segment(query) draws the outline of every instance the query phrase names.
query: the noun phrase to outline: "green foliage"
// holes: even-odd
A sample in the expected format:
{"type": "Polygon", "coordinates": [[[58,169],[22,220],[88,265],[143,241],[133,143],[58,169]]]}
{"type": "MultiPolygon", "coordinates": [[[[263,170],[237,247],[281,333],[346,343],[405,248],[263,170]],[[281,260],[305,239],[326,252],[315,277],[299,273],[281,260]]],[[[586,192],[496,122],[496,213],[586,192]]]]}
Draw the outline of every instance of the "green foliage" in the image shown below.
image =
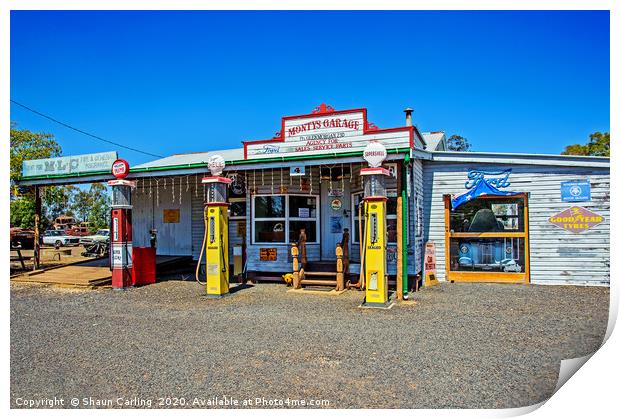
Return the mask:
{"type": "Polygon", "coordinates": [[[21,178],[22,164],[24,160],[29,160],[61,156],[62,149],[55,140],[53,135],[48,133],[35,133],[28,130],[17,129],[17,125],[12,122],[10,132],[10,179],[14,181],[21,178]]]}
{"type": "Polygon", "coordinates": [[[472,151],[471,145],[467,139],[461,136],[457,135],[453,135],[448,138],[446,142],[446,146],[447,150],[452,151],[467,152],[472,151]]]}
{"type": "Polygon", "coordinates": [[[609,132],[601,133],[600,131],[589,135],[590,139],[588,143],[584,145],[578,144],[567,145],[561,155],[572,155],[595,156],[610,157],[610,136],[609,132]]]}
{"type": "Polygon", "coordinates": [[[89,223],[89,227],[93,230],[101,228],[105,228],[109,227],[110,198],[107,192],[106,186],[100,183],[93,183],[89,190],[78,190],[72,197],[71,208],[79,220],[89,223]]]}
{"type": "Polygon", "coordinates": [[[10,223],[12,227],[20,227],[26,229],[33,229],[34,227],[35,205],[34,200],[27,197],[16,199],[10,203],[10,223]]]}
{"type": "Polygon", "coordinates": [[[71,202],[73,195],[78,188],[69,184],[68,186],[51,186],[45,188],[42,194],[42,202],[46,217],[51,220],[53,220],[61,215],[73,215],[69,206],[71,202]]]}

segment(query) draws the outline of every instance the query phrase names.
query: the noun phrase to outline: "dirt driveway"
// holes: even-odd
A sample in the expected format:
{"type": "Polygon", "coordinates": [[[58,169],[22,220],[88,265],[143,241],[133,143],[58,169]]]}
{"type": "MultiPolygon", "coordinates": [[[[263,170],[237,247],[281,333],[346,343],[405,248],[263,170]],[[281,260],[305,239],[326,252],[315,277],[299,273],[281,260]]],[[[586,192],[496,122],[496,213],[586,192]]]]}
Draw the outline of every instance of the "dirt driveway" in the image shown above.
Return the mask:
{"type": "Polygon", "coordinates": [[[599,348],[607,326],[609,295],[608,288],[477,284],[445,284],[415,293],[416,305],[399,305],[388,311],[358,309],[364,294],[355,290],[337,297],[291,294],[283,284],[261,284],[216,301],[202,299],[203,290],[196,282],[170,281],[126,291],[101,290],[79,291],[23,285],[11,286],[11,405],[18,408],[24,399],[77,398],[79,407],[91,406],[98,400],[106,407],[153,407],[166,406],[209,407],[208,400],[255,400],[253,407],[291,406],[290,401],[329,401],[320,405],[335,408],[494,408],[530,405],[548,397],[555,387],[561,359],[583,356],[599,348]]]}

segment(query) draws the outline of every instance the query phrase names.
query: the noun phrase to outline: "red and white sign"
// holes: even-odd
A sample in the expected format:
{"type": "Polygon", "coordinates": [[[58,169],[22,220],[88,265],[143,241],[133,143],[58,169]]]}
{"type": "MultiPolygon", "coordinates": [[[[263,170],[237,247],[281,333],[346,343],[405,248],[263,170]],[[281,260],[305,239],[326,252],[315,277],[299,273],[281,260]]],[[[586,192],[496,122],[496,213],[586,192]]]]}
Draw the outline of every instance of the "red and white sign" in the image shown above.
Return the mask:
{"type": "Polygon", "coordinates": [[[261,159],[273,157],[304,156],[323,154],[332,154],[356,152],[362,152],[368,143],[372,141],[378,141],[384,144],[386,148],[403,150],[413,147],[414,141],[414,135],[420,137],[414,127],[404,127],[385,129],[380,129],[373,124],[368,122],[366,109],[356,109],[337,111],[327,105],[321,105],[313,113],[304,115],[283,117],[279,135],[270,140],[248,141],[244,142],[244,154],[246,159],[261,159]]]}
{"type": "Polygon", "coordinates": [[[364,149],[363,158],[368,162],[369,166],[375,168],[380,167],[383,162],[387,157],[387,151],[384,145],[376,141],[371,141],[364,149]]]}
{"type": "Polygon", "coordinates": [[[604,221],[604,217],[585,208],[577,206],[574,206],[558,213],[548,219],[549,222],[572,233],[580,233],[588,230],[596,226],[604,221]]]}
{"type": "Polygon", "coordinates": [[[117,159],[112,165],[112,174],[118,179],[122,179],[126,177],[129,173],[130,169],[129,165],[127,161],[123,159],[117,159]]]}

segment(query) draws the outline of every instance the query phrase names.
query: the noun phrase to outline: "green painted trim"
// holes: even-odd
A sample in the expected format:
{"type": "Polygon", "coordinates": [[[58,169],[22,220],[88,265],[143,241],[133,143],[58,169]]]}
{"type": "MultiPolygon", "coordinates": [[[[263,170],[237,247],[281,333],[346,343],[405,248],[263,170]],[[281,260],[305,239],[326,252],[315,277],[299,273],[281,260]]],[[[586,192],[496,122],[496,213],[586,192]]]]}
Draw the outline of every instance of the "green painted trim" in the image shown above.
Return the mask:
{"type": "MultiPolygon", "coordinates": [[[[282,157],[277,157],[261,159],[241,160],[226,162],[232,164],[250,164],[254,163],[277,162],[288,161],[309,160],[313,160],[323,158],[336,158],[343,157],[362,156],[364,151],[357,151],[355,152],[350,152],[331,154],[327,153],[314,155],[306,155],[282,157]]],[[[402,149],[396,148],[394,149],[387,150],[388,154],[409,153],[410,149],[408,148],[402,149]]]]}
{"type": "Polygon", "coordinates": [[[402,204],[402,228],[403,232],[402,237],[402,264],[403,278],[402,283],[403,291],[403,295],[407,295],[409,291],[408,270],[408,253],[407,249],[408,237],[408,214],[407,191],[407,167],[410,163],[409,155],[407,155],[402,165],[402,186],[401,190],[402,204]]]}
{"type": "Polygon", "coordinates": [[[111,178],[112,176],[111,171],[102,171],[98,172],[90,172],[74,173],[69,176],[63,174],[55,175],[32,176],[28,177],[23,177],[16,182],[23,181],[41,180],[50,179],[61,179],[65,178],[68,179],[80,177],[93,176],[109,174],[111,178]]]}
{"type": "MultiPolygon", "coordinates": [[[[245,160],[233,160],[225,162],[227,165],[258,164],[269,162],[297,161],[300,160],[313,160],[323,158],[332,158],[358,156],[362,156],[363,152],[353,152],[333,154],[322,154],[306,156],[306,155],[286,157],[245,160]]],[[[189,164],[175,165],[156,167],[134,168],[130,170],[130,174],[135,173],[154,172],[179,169],[186,169],[203,167],[207,167],[207,163],[191,163],[189,164]]],[[[25,177],[19,180],[26,181],[52,179],[68,179],[109,174],[112,179],[111,173],[106,171],[94,172],[76,173],[69,176],[65,175],[52,175],[25,177]]],[[[409,149],[396,149],[387,150],[389,154],[409,153],[409,149]]]]}

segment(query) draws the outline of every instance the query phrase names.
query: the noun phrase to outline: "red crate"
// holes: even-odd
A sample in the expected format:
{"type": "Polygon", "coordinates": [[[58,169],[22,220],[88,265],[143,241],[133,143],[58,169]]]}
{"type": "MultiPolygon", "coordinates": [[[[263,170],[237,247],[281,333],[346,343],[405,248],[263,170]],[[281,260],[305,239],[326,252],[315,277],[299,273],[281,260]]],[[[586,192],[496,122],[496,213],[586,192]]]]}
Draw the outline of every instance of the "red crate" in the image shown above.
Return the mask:
{"type": "Polygon", "coordinates": [[[147,247],[133,247],[132,254],[132,282],[134,286],[140,286],[156,283],[156,257],[155,248],[147,247]]]}

